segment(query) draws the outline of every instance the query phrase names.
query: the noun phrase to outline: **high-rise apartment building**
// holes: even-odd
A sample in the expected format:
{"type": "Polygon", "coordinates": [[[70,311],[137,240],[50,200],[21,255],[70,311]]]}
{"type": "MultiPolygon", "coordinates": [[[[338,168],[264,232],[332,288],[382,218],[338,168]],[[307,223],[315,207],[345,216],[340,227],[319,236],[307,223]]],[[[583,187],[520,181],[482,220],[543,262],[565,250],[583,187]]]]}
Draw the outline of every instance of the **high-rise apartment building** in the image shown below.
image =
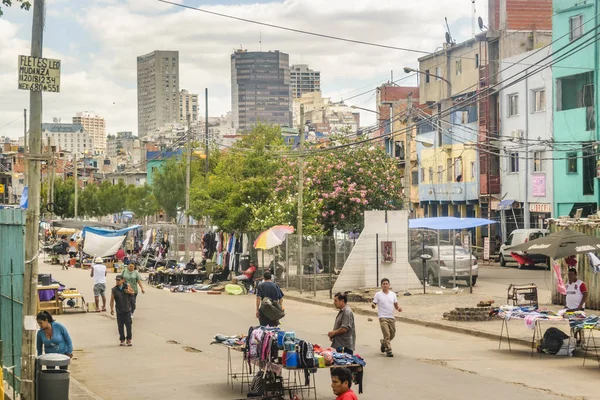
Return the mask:
{"type": "Polygon", "coordinates": [[[237,50],[231,56],[232,92],[232,108],[235,131],[247,131],[258,122],[271,123],[289,127],[292,127],[292,107],[290,83],[289,55],[278,51],[260,52],[249,52],[245,50],[237,50]]]}
{"type": "Polygon", "coordinates": [[[292,91],[292,98],[300,98],[305,93],[320,91],[320,72],[308,68],[308,65],[304,64],[300,64],[291,66],[290,72],[290,76],[292,91]]]}
{"type": "Polygon", "coordinates": [[[106,130],[105,119],[101,116],[95,114],[92,112],[86,111],[84,112],[77,112],[75,117],[73,117],[73,124],[78,124],[83,126],[85,130],[89,135],[93,143],[94,150],[98,153],[104,154],[106,151],[106,130]]]}
{"type": "Polygon", "coordinates": [[[198,120],[198,94],[191,94],[186,90],[182,89],[180,92],[179,101],[179,105],[180,111],[179,115],[180,123],[185,124],[187,123],[187,115],[190,114],[190,119],[193,123],[198,120]]]}
{"type": "Polygon", "coordinates": [[[168,124],[178,123],[180,119],[179,98],[179,58],[178,51],[155,51],[137,58],[137,80],[138,102],[138,136],[142,137],[159,129],[168,124]]]}

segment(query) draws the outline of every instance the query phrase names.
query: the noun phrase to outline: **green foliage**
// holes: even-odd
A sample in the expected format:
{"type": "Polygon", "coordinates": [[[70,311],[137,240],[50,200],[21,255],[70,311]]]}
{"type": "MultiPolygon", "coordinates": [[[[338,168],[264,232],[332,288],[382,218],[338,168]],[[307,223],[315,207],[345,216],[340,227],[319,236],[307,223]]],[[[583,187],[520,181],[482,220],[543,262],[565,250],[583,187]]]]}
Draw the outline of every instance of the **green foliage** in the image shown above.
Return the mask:
{"type": "Polygon", "coordinates": [[[54,185],[54,203],[53,214],[54,214],[61,218],[74,218],[74,180],[70,177],[65,180],[61,179],[56,179],[54,185]]]}
{"type": "MultiPolygon", "coordinates": [[[[1,3],[4,6],[11,7],[13,2],[14,2],[19,4],[21,9],[29,10],[30,9],[32,5],[30,1],[24,0],[2,0],[1,3]]],[[[3,14],[2,7],[0,7],[0,18],[3,14]]]]}
{"type": "Polygon", "coordinates": [[[110,182],[106,181],[102,182],[98,188],[97,197],[99,208],[99,212],[102,216],[106,215],[117,214],[125,211],[126,207],[127,187],[121,179],[115,186],[110,182]]]}
{"type": "Polygon", "coordinates": [[[143,186],[139,186],[129,185],[127,192],[126,199],[127,209],[132,212],[136,218],[143,218],[147,216],[151,216],[155,214],[159,211],[159,207],[151,187],[145,183],[143,186]]]}
{"type": "Polygon", "coordinates": [[[185,163],[180,160],[174,158],[167,161],[163,167],[153,176],[153,193],[159,207],[166,213],[167,217],[171,220],[176,218],[178,210],[185,206],[185,184],[186,168],[185,163]]]}
{"type": "Polygon", "coordinates": [[[100,190],[97,184],[90,183],[82,190],[78,200],[78,214],[82,216],[89,217],[102,217],[101,209],[99,192],[100,190]]]}
{"type": "Polygon", "coordinates": [[[213,171],[208,177],[200,176],[194,180],[191,192],[191,201],[190,214],[197,219],[203,216],[210,216],[213,224],[217,225],[223,229],[233,231],[247,231],[253,219],[252,210],[267,201],[273,189],[275,183],[275,177],[281,158],[276,154],[284,149],[280,126],[259,124],[249,133],[233,145],[229,151],[221,154],[213,171]]]}

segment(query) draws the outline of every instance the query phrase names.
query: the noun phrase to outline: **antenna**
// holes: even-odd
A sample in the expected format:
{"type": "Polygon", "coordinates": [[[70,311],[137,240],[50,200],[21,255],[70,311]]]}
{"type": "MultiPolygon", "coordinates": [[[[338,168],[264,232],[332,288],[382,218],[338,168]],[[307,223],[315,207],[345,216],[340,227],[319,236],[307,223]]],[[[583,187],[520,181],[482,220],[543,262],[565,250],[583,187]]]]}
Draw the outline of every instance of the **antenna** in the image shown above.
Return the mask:
{"type": "Polygon", "coordinates": [[[471,17],[472,27],[472,36],[474,37],[476,33],[475,25],[476,7],[475,0],[471,0],[472,4],[472,13],[471,17]]]}
{"type": "Polygon", "coordinates": [[[259,43],[259,51],[262,52],[262,29],[260,30],[259,43]]]}
{"type": "Polygon", "coordinates": [[[484,25],[483,20],[481,16],[478,17],[478,22],[479,28],[482,32],[484,29],[488,29],[488,27],[484,25]]]}

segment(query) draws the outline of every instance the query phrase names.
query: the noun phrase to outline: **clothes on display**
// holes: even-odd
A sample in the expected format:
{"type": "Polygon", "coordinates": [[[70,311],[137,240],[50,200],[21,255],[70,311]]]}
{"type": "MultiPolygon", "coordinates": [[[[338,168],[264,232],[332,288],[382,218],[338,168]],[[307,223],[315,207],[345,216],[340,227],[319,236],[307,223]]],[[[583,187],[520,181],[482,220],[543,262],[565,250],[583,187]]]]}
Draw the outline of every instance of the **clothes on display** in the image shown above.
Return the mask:
{"type": "Polygon", "coordinates": [[[490,314],[506,320],[515,319],[523,319],[526,326],[531,330],[535,329],[536,321],[540,319],[545,320],[568,320],[571,328],[578,329],[593,329],[599,323],[599,318],[594,315],[587,317],[584,311],[570,311],[564,310],[555,311],[544,309],[538,309],[534,307],[522,307],[505,305],[491,310],[490,314]]]}

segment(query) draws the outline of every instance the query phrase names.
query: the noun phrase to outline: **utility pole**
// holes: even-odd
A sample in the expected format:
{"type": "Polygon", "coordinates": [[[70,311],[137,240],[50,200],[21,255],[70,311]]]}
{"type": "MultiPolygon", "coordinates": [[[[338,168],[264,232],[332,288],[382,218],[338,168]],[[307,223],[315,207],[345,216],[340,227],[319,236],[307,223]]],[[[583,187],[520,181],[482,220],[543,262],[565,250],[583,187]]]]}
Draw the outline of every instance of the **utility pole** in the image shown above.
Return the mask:
{"type": "Polygon", "coordinates": [[[205,88],[205,113],[206,117],[205,124],[205,157],[206,155],[205,162],[205,171],[207,175],[209,171],[209,139],[208,132],[209,128],[208,115],[208,88],[205,88]]]}
{"type": "Polygon", "coordinates": [[[75,151],[74,155],[73,168],[73,174],[75,187],[74,188],[74,219],[78,219],[78,169],[77,158],[77,154],[75,151]]]}
{"type": "Polygon", "coordinates": [[[187,117],[187,123],[188,127],[187,138],[187,151],[186,174],[186,182],[185,205],[185,223],[184,236],[185,234],[184,243],[184,261],[187,262],[189,261],[189,250],[188,246],[189,232],[189,222],[190,190],[191,168],[191,137],[192,135],[190,119],[190,115],[188,112],[187,117]]]}
{"type": "MultiPolygon", "coordinates": [[[[412,130],[412,124],[410,120],[412,113],[412,93],[407,96],[407,120],[405,138],[405,157],[404,180],[404,186],[405,208],[410,214],[411,206],[411,166],[412,168],[411,159],[411,152],[412,130]]],[[[393,130],[393,123],[392,128],[393,130]]]]}
{"type": "MultiPolygon", "coordinates": [[[[29,140],[30,158],[25,151],[25,160],[27,165],[28,205],[26,216],[25,236],[26,240],[25,251],[24,291],[23,308],[24,319],[35,319],[37,308],[37,291],[38,269],[40,202],[41,181],[40,168],[42,156],[41,149],[42,91],[30,91],[30,131],[29,140]]],[[[21,369],[21,400],[34,400],[35,396],[34,378],[35,374],[36,342],[34,338],[35,330],[27,330],[24,323],[21,353],[22,364],[21,369]]],[[[34,0],[33,13],[31,48],[31,57],[42,57],[45,8],[45,0],[34,0]]]]}
{"type": "Polygon", "coordinates": [[[304,143],[305,139],[304,124],[304,106],[303,103],[300,107],[300,123],[299,132],[300,136],[299,153],[299,170],[298,193],[298,211],[297,224],[298,246],[299,261],[298,270],[300,277],[300,293],[302,293],[303,288],[302,284],[303,280],[303,191],[304,169],[304,143]]]}
{"type": "Polygon", "coordinates": [[[28,144],[27,137],[27,109],[24,109],[24,158],[25,162],[24,175],[25,182],[27,183],[28,165],[27,161],[26,161],[28,144]]]}

